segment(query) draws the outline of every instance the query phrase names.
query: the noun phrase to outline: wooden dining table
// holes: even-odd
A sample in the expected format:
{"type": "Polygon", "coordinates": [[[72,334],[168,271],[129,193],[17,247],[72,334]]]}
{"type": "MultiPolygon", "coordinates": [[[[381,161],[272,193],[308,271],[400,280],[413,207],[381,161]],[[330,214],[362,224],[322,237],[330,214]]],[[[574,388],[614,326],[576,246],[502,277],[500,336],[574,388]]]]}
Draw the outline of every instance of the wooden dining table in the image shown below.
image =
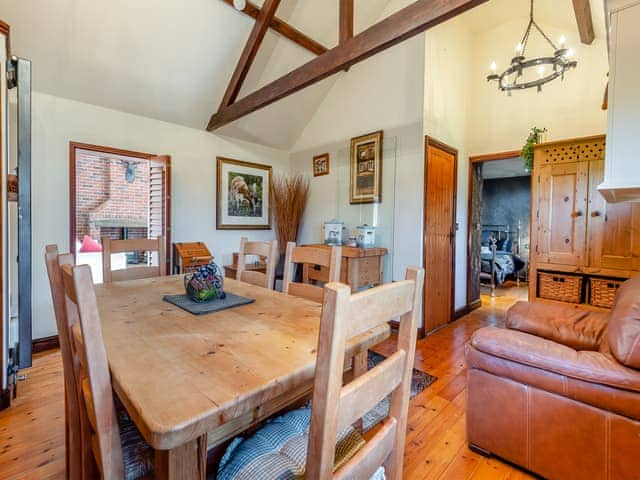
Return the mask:
{"type": "MultiPolygon", "coordinates": [[[[170,276],[98,285],[96,291],[103,332],[114,389],[144,438],[156,451],[156,477],[171,479],[205,479],[207,447],[219,445],[266,418],[308,395],[312,389],[315,367],[321,308],[320,304],[229,279],[225,280],[225,291],[254,299],[254,303],[204,315],[194,315],[162,300],[164,295],[184,293],[183,276],[170,276]]],[[[389,329],[384,325],[352,339],[347,346],[347,358],[354,358],[354,372],[366,365],[367,349],[388,337],[389,329]]]]}

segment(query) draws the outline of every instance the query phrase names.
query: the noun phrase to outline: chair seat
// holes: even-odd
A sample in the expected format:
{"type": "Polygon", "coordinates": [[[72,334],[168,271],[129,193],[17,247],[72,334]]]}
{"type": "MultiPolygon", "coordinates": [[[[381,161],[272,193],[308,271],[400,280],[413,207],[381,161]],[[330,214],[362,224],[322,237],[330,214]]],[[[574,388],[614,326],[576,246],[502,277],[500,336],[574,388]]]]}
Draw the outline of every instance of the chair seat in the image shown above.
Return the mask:
{"type": "MultiPolygon", "coordinates": [[[[292,480],[304,478],[311,410],[307,408],[302,408],[287,413],[270,421],[249,438],[236,438],[229,446],[220,463],[217,480],[243,480],[264,479],[292,480]]],[[[364,439],[356,429],[349,427],[339,434],[337,438],[334,471],[338,469],[354,456],[365,443],[364,439]]],[[[384,480],[384,471],[381,467],[371,479],[384,480]]]]}
{"type": "Polygon", "coordinates": [[[119,425],[125,475],[125,480],[141,480],[147,478],[152,478],[154,467],[154,451],[152,447],[148,445],[131,419],[124,407],[119,401],[116,401],[116,409],[119,425]]]}

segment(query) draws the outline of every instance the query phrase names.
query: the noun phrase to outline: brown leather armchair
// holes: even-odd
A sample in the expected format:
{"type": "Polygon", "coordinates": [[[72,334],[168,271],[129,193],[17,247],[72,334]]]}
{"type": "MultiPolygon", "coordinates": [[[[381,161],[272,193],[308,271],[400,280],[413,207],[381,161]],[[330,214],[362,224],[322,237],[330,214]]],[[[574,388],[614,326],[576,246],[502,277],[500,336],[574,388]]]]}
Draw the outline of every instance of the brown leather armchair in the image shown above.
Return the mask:
{"type": "Polygon", "coordinates": [[[611,313],[601,313],[538,302],[521,302],[513,306],[507,314],[507,329],[486,327],[477,331],[467,346],[466,355],[468,371],[467,424],[468,443],[472,449],[501,457],[546,478],[559,480],[640,479],[640,276],[622,284],[611,313]]]}

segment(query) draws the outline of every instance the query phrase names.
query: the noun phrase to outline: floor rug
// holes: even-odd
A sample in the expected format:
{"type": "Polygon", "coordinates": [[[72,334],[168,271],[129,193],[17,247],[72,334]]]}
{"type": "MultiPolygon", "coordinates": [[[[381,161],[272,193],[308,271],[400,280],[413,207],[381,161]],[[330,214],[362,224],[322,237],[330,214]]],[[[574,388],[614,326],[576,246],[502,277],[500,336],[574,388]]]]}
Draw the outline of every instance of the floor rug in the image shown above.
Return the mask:
{"type": "MultiPolygon", "coordinates": [[[[362,418],[362,426],[364,433],[372,428],[385,418],[388,414],[389,408],[390,397],[388,396],[379,403],[362,418]]],[[[428,387],[437,380],[437,377],[413,368],[410,398],[414,397],[428,387]]],[[[386,356],[370,351],[368,353],[368,368],[371,369],[380,363],[385,360],[386,356]]]]}

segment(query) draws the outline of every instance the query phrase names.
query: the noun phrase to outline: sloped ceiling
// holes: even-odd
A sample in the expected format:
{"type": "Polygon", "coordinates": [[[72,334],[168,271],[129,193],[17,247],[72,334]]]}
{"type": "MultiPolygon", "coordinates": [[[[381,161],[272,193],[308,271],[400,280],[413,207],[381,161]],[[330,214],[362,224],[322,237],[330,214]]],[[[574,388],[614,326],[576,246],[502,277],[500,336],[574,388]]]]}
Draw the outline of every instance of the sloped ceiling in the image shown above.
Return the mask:
{"type": "MultiPolygon", "coordinates": [[[[0,16],[12,26],[12,53],[32,60],[34,90],[58,96],[204,130],[210,116],[217,108],[253,24],[253,20],[219,0],[0,0],[0,16]]],[[[290,149],[312,117],[335,81],[346,72],[336,75],[221,129],[217,133],[284,149],[290,149]]],[[[283,0],[276,15],[331,49],[337,42],[338,0],[283,0]]],[[[240,97],[312,59],[312,54],[275,33],[269,31],[241,92],[240,97]]],[[[524,0],[492,0],[466,14],[471,29],[481,30],[527,14],[529,1],[524,0]]],[[[570,0],[535,0],[541,21],[576,29],[570,0]]],[[[379,19],[390,0],[356,0],[355,33],[363,30],[379,19]]],[[[604,25],[602,0],[591,0],[599,35],[604,25]]]]}
{"type": "MultiPolygon", "coordinates": [[[[253,24],[252,19],[219,0],[19,0],[0,0],[0,17],[11,25],[12,53],[33,61],[33,90],[203,130],[210,116],[217,108],[253,24]]],[[[332,84],[330,79],[217,132],[284,149],[293,144],[332,84]]],[[[283,0],[276,15],[330,48],[337,43],[338,1],[283,0]]],[[[260,50],[241,95],[269,82],[311,59],[313,55],[290,41],[270,31],[260,50]]],[[[362,30],[378,17],[388,0],[356,0],[356,30],[362,30]]]]}

